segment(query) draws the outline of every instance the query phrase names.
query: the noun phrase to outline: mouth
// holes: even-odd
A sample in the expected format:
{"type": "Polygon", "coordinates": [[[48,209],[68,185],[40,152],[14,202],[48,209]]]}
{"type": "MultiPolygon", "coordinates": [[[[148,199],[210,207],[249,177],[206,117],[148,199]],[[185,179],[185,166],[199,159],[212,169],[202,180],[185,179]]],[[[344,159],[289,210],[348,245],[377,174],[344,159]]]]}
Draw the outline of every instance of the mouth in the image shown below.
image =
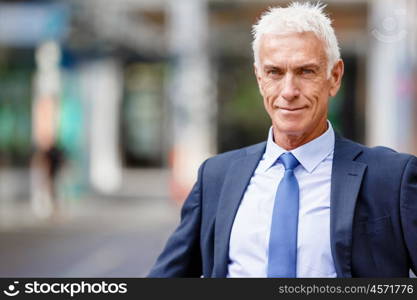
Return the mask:
{"type": "Polygon", "coordinates": [[[284,111],[293,112],[299,111],[304,109],[307,107],[299,107],[295,108],[289,107],[276,107],[279,109],[284,111]]]}

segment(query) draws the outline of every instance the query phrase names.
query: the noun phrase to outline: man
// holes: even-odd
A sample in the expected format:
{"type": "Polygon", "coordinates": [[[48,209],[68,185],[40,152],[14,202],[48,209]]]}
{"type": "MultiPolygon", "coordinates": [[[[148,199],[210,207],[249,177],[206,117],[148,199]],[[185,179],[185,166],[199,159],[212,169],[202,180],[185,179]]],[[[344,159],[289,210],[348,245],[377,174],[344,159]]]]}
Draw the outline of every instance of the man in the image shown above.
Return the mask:
{"type": "Polygon", "coordinates": [[[266,142],[218,155],[205,161],[199,170],[197,182],[183,205],[180,225],[170,238],[149,275],[154,277],[408,277],[410,269],[417,272],[417,158],[411,155],[401,154],[384,147],[368,148],[336,135],[327,119],[328,100],[338,92],[343,74],[343,64],[331,22],[323,12],[323,5],[293,3],[286,8],[273,8],[263,15],[254,28],[254,43],[255,73],[266,110],[273,122],[266,142]]]}

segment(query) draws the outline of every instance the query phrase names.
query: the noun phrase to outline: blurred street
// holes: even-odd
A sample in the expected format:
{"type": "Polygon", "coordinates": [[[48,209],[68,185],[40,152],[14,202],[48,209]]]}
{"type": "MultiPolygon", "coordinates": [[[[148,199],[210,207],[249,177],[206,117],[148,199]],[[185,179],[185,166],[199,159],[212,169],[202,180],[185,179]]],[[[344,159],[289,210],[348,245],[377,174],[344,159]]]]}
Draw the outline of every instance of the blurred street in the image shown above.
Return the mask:
{"type": "Polygon", "coordinates": [[[29,201],[19,201],[11,206],[2,202],[0,237],[0,277],[142,277],[146,275],[164,244],[168,235],[173,229],[178,219],[178,206],[168,198],[168,173],[164,170],[145,170],[124,171],[122,192],[111,196],[92,196],[71,208],[68,214],[51,221],[40,221],[31,213],[29,201]]]}
{"type": "MultiPolygon", "coordinates": [[[[180,218],[180,207],[196,179],[198,167],[210,156],[258,143],[266,139],[271,125],[253,68],[252,27],[267,7],[288,4],[288,0],[229,1],[209,0],[107,0],[0,0],[0,277],[142,277],[146,275],[180,218]]],[[[342,88],[328,104],[328,118],[336,132],[345,137],[368,146],[384,145],[401,152],[417,154],[417,0],[357,0],[345,1],[323,0],[336,33],[345,67],[342,88]]]]}

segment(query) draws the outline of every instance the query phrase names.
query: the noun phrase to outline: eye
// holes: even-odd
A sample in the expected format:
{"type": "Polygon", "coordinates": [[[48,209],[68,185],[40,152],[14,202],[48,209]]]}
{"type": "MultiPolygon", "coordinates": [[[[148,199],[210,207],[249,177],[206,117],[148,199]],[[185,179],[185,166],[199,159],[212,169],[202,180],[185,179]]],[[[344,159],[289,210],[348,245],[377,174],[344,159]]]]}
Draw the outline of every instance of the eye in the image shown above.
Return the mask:
{"type": "Polygon", "coordinates": [[[271,76],[279,76],[283,75],[283,71],[279,69],[274,69],[276,68],[267,70],[267,72],[266,73],[271,76]]]}
{"type": "Polygon", "coordinates": [[[313,74],[316,72],[312,69],[308,68],[304,68],[301,70],[302,74],[310,75],[308,74],[313,74]]]}

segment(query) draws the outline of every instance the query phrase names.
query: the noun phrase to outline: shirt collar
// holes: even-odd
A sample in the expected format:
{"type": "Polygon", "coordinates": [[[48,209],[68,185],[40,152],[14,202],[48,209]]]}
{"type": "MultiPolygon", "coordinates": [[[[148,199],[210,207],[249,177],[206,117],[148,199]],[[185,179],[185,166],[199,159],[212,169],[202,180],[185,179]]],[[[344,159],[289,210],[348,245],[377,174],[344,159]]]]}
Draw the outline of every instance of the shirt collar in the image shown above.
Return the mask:
{"type": "MultiPolygon", "coordinates": [[[[303,145],[290,151],[297,159],[307,172],[311,173],[329,154],[333,152],[335,141],[335,135],[331,123],[327,120],[328,128],[322,135],[303,145]]],[[[269,131],[267,143],[264,155],[264,172],[274,165],[282,153],[289,152],[273,142],[273,130],[271,126],[269,131]]]]}

